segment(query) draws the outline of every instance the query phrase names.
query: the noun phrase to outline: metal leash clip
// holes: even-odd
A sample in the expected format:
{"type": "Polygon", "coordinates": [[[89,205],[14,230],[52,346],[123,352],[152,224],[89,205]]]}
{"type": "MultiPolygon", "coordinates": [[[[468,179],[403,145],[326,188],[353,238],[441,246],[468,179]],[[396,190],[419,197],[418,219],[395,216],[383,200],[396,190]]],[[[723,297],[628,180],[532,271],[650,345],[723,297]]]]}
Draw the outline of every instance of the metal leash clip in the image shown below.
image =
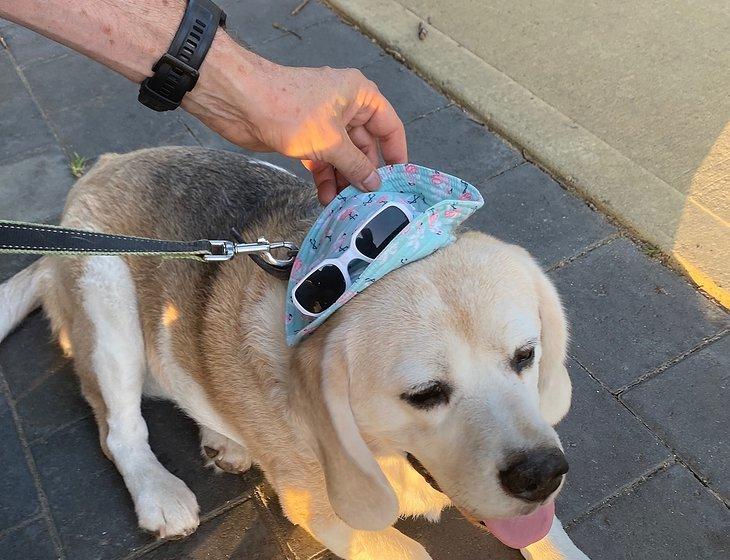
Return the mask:
{"type": "Polygon", "coordinates": [[[297,245],[288,241],[270,242],[263,238],[259,238],[255,243],[236,243],[226,240],[210,240],[211,249],[211,253],[202,255],[205,261],[227,261],[232,259],[236,254],[243,253],[247,254],[260,253],[260,257],[270,265],[279,268],[285,269],[291,266],[299,249],[297,245]],[[287,249],[289,257],[285,259],[278,259],[271,254],[271,251],[277,249],[287,249]]]}

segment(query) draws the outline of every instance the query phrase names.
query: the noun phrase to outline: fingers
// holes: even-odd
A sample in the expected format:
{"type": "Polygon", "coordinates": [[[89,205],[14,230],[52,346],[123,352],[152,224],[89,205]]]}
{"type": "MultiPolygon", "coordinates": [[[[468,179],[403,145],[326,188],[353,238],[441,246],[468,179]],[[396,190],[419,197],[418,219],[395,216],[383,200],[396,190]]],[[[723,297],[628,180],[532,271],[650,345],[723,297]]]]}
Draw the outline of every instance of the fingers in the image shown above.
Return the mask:
{"type": "Polygon", "coordinates": [[[375,110],[363,126],[379,143],[383,158],[387,164],[407,163],[408,157],[405,130],[402,122],[389,102],[378,92],[375,101],[375,110]]]}
{"type": "Polygon", "coordinates": [[[302,164],[311,172],[317,189],[318,199],[322,205],[326,205],[331,202],[339,191],[334,168],[329,163],[321,161],[302,160],[302,164]]]}
{"type": "Polygon", "coordinates": [[[324,154],[324,159],[330,163],[345,177],[354,185],[364,190],[371,191],[377,190],[380,185],[380,178],[376,171],[377,158],[374,164],[365,153],[353,143],[350,137],[343,131],[341,139],[342,140],[324,154]]]}

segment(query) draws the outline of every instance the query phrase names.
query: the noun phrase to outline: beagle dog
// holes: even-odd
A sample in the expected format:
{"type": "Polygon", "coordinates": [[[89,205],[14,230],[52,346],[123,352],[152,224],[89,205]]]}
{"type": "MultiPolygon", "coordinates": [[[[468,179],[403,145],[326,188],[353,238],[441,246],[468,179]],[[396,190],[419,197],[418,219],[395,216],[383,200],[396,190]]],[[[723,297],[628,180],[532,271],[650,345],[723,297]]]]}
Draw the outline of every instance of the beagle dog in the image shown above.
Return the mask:
{"type": "MultiPolygon", "coordinates": [[[[151,450],[139,403],[143,395],[171,400],[199,424],[202,456],[214,468],[240,473],[257,464],[279,496],[285,515],[340,557],[349,559],[423,560],[431,558],[425,548],[392,526],[399,516],[422,516],[436,522],[444,508],[454,505],[474,523],[509,533],[507,518],[522,519],[551,507],[568,469],[554,425],[568,412],[572,387],[564,364],[567,338],[566,319],[554,286],[525,250],[480,233],[463,233],[454,244],[393,272],[369,287],[294,348],[286,346],[283,321],[286,285],[243,257],[226,263],[138,257],[93,256],[74,258],[44,257],[0,286],[0,340],[34,308],[41,304],[64,351],[72,355],[82,390],[98,423],[101,449],[121,473],[135,506],[140,526],[165,538],[189,535],[199,524],[197,498],[183,482],[164,469],[151,450]]],[[[65,227],[163,239],[227,238],[230,227],[239,227],[244,237],[301,241],[320,211],[310,186],[287,172],[238,154],[194,148],[160,148],[104,156],[70,191],[61,222],[65,227]]],[[[521,550],[526,559],[584,559],[549,508],[551,528],[544,539],[521,550]]]]}

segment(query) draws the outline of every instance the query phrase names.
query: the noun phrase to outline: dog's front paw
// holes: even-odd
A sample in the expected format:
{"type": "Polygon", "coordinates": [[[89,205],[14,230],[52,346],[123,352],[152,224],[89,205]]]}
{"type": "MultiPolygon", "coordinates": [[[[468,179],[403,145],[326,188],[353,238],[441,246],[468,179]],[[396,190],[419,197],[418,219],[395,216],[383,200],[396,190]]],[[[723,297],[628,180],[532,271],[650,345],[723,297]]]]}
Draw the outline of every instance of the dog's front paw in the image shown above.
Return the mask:
{"type": "Polygon", "coordinates": [[[201,428],[201,447],[207,465],[226,472],[234,474],[246,472],[252,465],[251,455],[245,447],[214,431],[206,428],[201,428]]]}
{"type": "Polygon", "coordinates": [[[195,496],[185,483],[164,469],[159,472],[147,475],[138,493],[133,497],[140,527],[156,534],[161,538],[171,539],[184,537],[194,532],[199,524],[199,507],[195,496]]]}

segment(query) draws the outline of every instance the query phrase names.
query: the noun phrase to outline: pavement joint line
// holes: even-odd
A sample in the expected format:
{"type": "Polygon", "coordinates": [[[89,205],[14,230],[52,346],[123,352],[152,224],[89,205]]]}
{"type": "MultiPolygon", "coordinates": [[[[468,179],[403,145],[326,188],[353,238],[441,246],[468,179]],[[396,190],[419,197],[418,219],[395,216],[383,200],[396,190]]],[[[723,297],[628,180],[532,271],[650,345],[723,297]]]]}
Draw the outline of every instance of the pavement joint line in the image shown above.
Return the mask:
{"type": "MultiPolygon", "coordinates": [[[[593,379],[604,389],[633,417],[667,449],[672,454],[674,461],[686,468],[712,495],[727,507],[730,506],[723,497],[710,486],[708,480],[695,470],[691,464],[683,458],[679,452],[663,437],[648,425],[641,416],[640,416],[621,399],[621,394],[614,394],[608,387],[592,374],[588,368],[584,365],[575,357],[571,355],[570,357],[593,379]]],[[[677,363],[692,353],[708,346],[720,339],[728,332],[727,328],[724,332],[714,336],[712,342],[707,342],[682,355],[682,357],[672,364],[677,363]]]]}
{"type": "Polygon", "coordinates": [[[280,536],[279,526],[274,517],[274,513],[269,509],[268,500],[263,491],[263,483],[257,485],[254,489],[252,498],[256,508],[262,515],[264,523],[271,534],[273,535],[280,550],[288,560],[299,560],[299,558],[293,550],[289,547],[286,539],[280,536]]]}
{"type": "Polygon", "coordinates": [[[8,156],[0,156],[0,167],[8,165],[12,165],[21,161],[43,154],[44,151],[51,147],[56,147],[56,142],[48,142],[41,145],[24,150],[19,153],[8,156]]]}
{"type": "Polygon", "coordinates": [[[178,122],[183,126],[192,137],[198,145],[202,147],[204,145],[192,129],[180,116],[178,113],[177,118],[178,122]]]}
{"type": "MultiPolygon", "coordinates": [[[[205,515],[200,517],[200,522],[197,531],[206,523],[217,517],[254,498],[250,495],[243,495],[228,501],[224,504],[212,510],[205,515]]],[[[170,542],[176,542],[177,539],[156,539],[156,540],[135,550],[129,554],[119,560],[134,560],[170,542]]]]}
{"type": "Polygon", "coordinates": [[[44,520],[54,548],[59,560],[67,560],[64,552],[61,539],[52,517],[48,500],[42,485],[36,464],[29,445],[25,436],[24,430],[13,399],[12,394],[0,367],[0,393],[3,394],[7,402],[14,422],[17,435],[26,460],[26,464],[33,480],[41,512],[40,513],[44,520]]]}
{"type": "Polygon", "coordinates": [[[596,512],[601,510],[620,497],[641,485],[656,475],[662,472],[672,465],[677,463],[676,457],[670,457],[649,468],[645,472],[629,482],[598,502],[592,505],[569,521],[564,524],[566,531],[571,529],[596,512]]]}
{"type": "Polygon", "coordinates": [[[446,105],[438,107],[424,113],[413,118],[403,122],[404,126],[415,122],[421,119],[432,115],[450,107],[455,106],[453,102],[449,101],[446,105]]]}
{"type": "MultiPolygon", "coordinates": [[[[290,30],[298,32],[309,30],[313,27],[318,26],[331,21],[338,20],[352,27],[352,25],[341,17],[337,12],[330,10],[331,15],[324,16],[323,18],[300,27],[294,27],[290,30]]],[[[269,44],[291,36],[291,34],[281,30],[281,35],[269,38],[259,42],[253,43],[247,43],[249,47],[255,51],[255,47],[269,44]]],[[[273,20],[270,24],[276,23],[273,20]]]]}
{"type": "Polygon", "coordinates": [[[8,54],[19,78],[23,84],[35,105],[41,114],[41,116],[56,142],[58,146],[66,156],[66,158],[70,160],[72,155],[66,149],[60,138],[58,132],[43,106],[41,105],[33,91],[31,86],[17,60],[9,48],[8,54]]]}
{"type": "Polygon", "coordinates": [[[506,169],[497,172],[491,175],[488,175],[475,181],[475,186],[486,186],[488,183],[497,178],[524,165],[528,163],[524,159],[506,169]]]}
{"type": "Polygon", "coordinates": [[[83,416],[73,419],[52,429],[52,430],[45,434],[28,441],[28,445],[31,446],[41,443],[45,443],[49,439],[68,428],[72,427],[76,424],[88,419],[93,416],[91,411],[87,411],[83,416]]]}
{"type": "Polygon", "coordinates": [[[18,403],[26,398],[34,391],[44,384],[48,380],[61,371],[66,364],[64,363],[54,363],[51,367],[38,377],[34,379],[26,389],[18,394],[15,398],[16,403],[18,403]]]}
{"type": "Polygon", "coordinates": [[[13,526],[4,529],[0,531],[0,540],[4,539],[7,536],[39,520],[44,520],[44,516],[42,512],[38,512],[38,513],[29,517],[13,526]]]}
{"type": "Polygon", "coordinates": [[[611,243],[612,242],[617,239],[623,237],[622,232],[617,231],[585,247],[573,255],[558,261],[550,265],[543,270],[546,274],[562,268],[586,256],[593,251],[611,243]]]}
{"type": "Polygon", "coordinates": [[[616,397],[620,397],[626,392],[650,379],[651,379],[673,366],[684,360],[695,353],[711,345],[722,338],[730,332],[730,328],[726,328],[709,337],[706,337],[692,348],[668,360],[654,369],[642,375],[633,381],[625,385],[617,390],[612,392],[616,397]]]}

